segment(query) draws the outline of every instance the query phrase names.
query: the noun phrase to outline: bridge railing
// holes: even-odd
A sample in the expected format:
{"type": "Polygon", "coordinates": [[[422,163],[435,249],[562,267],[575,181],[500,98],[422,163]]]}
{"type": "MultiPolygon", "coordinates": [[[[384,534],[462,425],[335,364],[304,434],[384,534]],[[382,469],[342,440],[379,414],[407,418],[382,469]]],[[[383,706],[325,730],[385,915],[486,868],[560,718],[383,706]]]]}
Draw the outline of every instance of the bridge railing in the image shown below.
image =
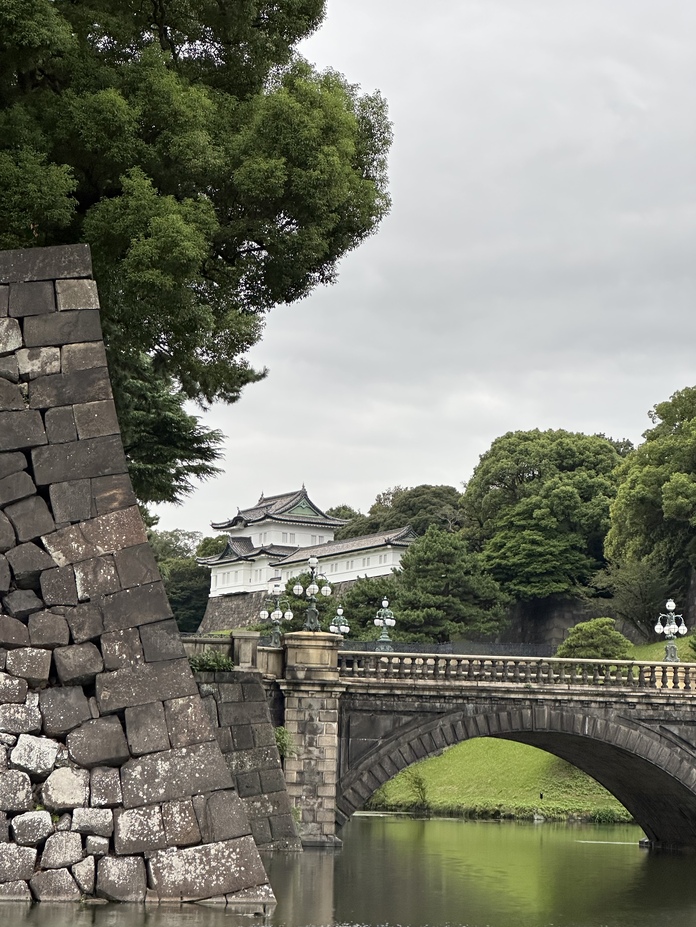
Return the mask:
{"type": "Polygon", "coordinates": [[[338,651],[338,668],[340,677],[346,679],[394,680],[452,682],[463,684],[503,684],[530,687],[564,686],[571,687],[606,687],[639,690],[674,689],[684,693],[696,693],[696,664],[640,661],[581,660],[577,659],[479,656],[428,654],[407,654],[352,651],[338,651]]]}

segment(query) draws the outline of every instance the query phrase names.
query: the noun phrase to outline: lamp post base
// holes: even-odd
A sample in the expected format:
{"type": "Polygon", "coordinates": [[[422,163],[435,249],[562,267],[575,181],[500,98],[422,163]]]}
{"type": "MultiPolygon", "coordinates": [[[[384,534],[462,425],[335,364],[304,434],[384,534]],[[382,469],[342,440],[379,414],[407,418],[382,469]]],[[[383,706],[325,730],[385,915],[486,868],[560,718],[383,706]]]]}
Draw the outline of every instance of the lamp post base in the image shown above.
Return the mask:
{"type": "Polygon", "coordinates": [[[676,642],[674,640],[666,641],[665,652],[665,662],[680,662],[679,659],[676,642]]]}

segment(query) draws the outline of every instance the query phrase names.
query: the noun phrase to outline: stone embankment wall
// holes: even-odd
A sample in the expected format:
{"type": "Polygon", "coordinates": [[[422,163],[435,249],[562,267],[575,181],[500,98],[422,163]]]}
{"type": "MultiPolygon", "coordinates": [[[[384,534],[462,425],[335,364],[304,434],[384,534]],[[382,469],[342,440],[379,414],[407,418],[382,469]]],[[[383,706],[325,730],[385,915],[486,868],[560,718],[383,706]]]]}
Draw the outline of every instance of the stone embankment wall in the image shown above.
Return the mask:
{"type": "Polygon", "coordinates": [[[4,899],[75,900],[88,895],[122,901],[216,900],[263,912],[274,901],[248,820],[186,658],[132,492],[114,408],[99,321],[99,305],[87,246],[0,253],[0,891],[4,899]]]}

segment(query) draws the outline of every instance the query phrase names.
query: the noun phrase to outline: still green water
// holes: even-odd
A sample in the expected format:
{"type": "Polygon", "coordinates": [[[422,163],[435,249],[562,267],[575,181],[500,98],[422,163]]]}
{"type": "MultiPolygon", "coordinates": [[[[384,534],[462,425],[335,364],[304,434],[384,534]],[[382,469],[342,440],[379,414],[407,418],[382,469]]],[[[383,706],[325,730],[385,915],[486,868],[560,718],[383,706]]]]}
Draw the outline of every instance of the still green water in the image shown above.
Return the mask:
{"type": "MultiPolygon", "coordinates": [[[[637,846],[641,833],[636,827],[551,824],[491,823],[442,819],[419,821],[402,817],[358,816],[343,830],[344,847],[337,851],[307,851],[301,854],[272,854],[265,859],[279,905],[268,927],[510,927],[694,927],[696,923],[696,856],[651,855],[637,846]]],[[[261,925],[261,920],[229,915],[218,909],[194,905],[175,910],[112,905],[96,906],[0,905],[2,927],[233,927],[261,925]]]]}

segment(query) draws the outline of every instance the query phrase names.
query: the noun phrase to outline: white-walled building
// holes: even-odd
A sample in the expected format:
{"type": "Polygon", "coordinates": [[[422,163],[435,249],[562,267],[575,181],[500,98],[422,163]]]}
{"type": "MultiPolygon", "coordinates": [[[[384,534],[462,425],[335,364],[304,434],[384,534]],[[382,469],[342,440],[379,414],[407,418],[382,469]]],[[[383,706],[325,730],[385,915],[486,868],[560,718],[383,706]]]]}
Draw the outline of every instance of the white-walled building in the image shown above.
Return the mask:
{"type": "Polygon", "coordinates": [[[261,498],[255,506],[237,512],[233,518],[211,525],[214,529],[227,532],[228,542],[222,554],[198,560],[212,571],[209,605],[201,629],[212,630],[212,625],[223,627],[241,626],[243,614],[253,619],[255,603],[244,601],[253,593],[265,596],[273,581],[286,582],[290,578],[306,571],[308,558],[314,555],[319,561],[318,570],[332,583],[352,582],[361,577],[389,576],[399,565],[403,552],[416,536],[409,526],[377,534],[334,541],[334,532],[347,521],[326,515],[309,498],[304,487],[296,492],[261,498]]]}

